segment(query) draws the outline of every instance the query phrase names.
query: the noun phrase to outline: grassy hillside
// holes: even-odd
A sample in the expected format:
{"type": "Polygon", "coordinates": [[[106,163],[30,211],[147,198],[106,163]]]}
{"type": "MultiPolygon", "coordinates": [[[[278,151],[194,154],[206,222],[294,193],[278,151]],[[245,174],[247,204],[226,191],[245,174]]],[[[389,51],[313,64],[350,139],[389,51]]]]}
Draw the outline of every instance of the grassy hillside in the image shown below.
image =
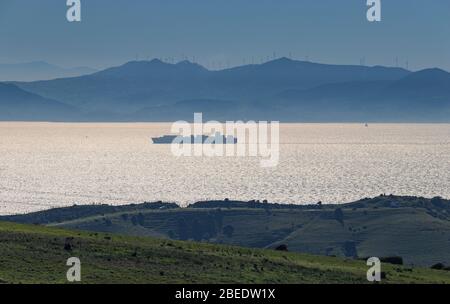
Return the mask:
{"type": "Polygon", "coordinates": [[[402,256],[406,264],[428,266],[438,263],[450,264],[450,202],[439,198],[429,199],[409,197],[381,196],[339,206],[328,205],[292,206],[259,203],[255,202],[237,202],[227,201],[198,203],[186,208],[177,208],[173,205],[159,203],[117,207],[97,206],[80,206],[52,210],[33,214],[4,218],[8,220],[30,223],[35,222],[64,228],[139,236],[146,236],[182,240],[206,241],[213,243],[226,244],[257,248],[272,248],[285,243],[291,251],[321,255],[346,257],[389,256],[402,256]]]}
{"type": "MultiPolygon", "coordinates": [[[[268,250],[250,249],[228,246],[114,235],[86,232],[72,231],[47,227],[0,222],[0,283],[64,283],[67,269],[65,265],[67,258],[75,256],[81,258],[82,268],[82,283],[367,283],[366,278],[367,267],[363,261],[326,257],[321,257],[268,250]],[[64,245],[70,240],[71,249],[64,245]]],[[[415,269],[383,264],[382,270],[387,274],[384,283],[450,283],[450,272],[416,268],[415,269]]]]}
{"type": "Polygon", "coordinates": [[[402,256],[406,264],[428,266],[438,263],[450,264],[450,202],[439,198],[429,199],[409,197],[381,196],[339,206],[327,205],[318,205],[304,206],[266,204],[255,202],[245,202],[221,201],[196,203],[188,208],[179,208],[175,205],[159,203],[115,207],[99,205],[95,206],[77,206],[40,212],[32,214],[8,217],[2,219],[26,223],[38,223],[72,229],[183,240],[206,241],[212,243],[235,245],[256,248],[271,248],[285,243],[293,251],[321,255],[347,257],[388,256],[402,256]]]}

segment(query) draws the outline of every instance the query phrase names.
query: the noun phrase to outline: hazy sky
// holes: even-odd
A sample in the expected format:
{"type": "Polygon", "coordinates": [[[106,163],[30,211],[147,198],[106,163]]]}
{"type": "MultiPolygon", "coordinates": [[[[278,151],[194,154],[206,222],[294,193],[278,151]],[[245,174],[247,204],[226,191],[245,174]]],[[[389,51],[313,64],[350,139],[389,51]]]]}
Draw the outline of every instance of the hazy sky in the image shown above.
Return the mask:
{"type": "Polygon", "coordinates": [[[184,56],[208,66],[239,65],[243,63],[259,62],[276,52],[276,56],[291,56],[297,59],[308,58],[312,61],[343,64],[359,64],[360,58],[365,57],[367,65],[395,65],[397,55],[399,65],[404,66],[409,60],[409,67],[414,70],[429,67],[440,67],[450,71],[450,0],[382,0],[382,23],[369,23],[366,18],[366,0],[82,0],[82,23],[70,23],[66,21],[66,0],[0,0],[0,64],[41,60],[64,66],[87,66],[98,68],[119,64],[137,58],[162,58],[173,57],[178,60],[184,56]]]}

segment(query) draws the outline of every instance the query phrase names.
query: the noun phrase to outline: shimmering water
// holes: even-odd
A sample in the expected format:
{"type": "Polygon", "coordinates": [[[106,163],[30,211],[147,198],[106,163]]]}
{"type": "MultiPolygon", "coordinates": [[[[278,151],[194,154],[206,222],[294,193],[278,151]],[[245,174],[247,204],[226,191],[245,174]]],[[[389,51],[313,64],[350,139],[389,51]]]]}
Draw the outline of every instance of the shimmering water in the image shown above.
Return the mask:
{"type": "Polygon", "coordinates": [[[6,123],[0,123],[0,214],[20,213],[73,204],[103,203],[120,204],[157,200],[185,203],[208,199],[266,199],[272,202],[301,204],[321,201],[325,203],[341,203],[385,193],[404,195],[437,196],[450,197],[450,125],[439,125],[375,124],[368,127],[358,124],[285,124],[281,126],[280,164],[275,168],[261,168],[258,158],[225,157],[219,158],[173,157],[169,145],[151,145],[150,137],[169,133],[170,124],[61,124],[39,123],[6,123]]]}

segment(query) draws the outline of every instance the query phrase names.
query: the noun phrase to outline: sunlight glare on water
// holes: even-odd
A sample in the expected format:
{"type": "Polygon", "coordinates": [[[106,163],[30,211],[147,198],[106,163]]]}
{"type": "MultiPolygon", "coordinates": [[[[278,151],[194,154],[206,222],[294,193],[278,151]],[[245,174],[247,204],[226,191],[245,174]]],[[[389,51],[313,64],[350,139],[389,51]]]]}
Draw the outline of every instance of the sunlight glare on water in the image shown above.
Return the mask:
{"type": "Polygon", "coordinates": [[[198,157],[173,157],[169,145],[153,145],[150,138],[170,133],[170,124],[135,123],[125,124],[11,123],[0,123],[0,214],[24,213],[53,207],[95,203],[124,204],[151,201],[177,202],[183,204],[209,199],[267,200],[271,202],[300,204],[321,202],[328,203],[342,203],[386,193],[431,197],[438,196],[450,198],[450,124],[374,124],[366,127],[362,124],[281,124],[280,164],[274,168],[261,168],[259,158],[223,157],[218,158],[198,157]]]}

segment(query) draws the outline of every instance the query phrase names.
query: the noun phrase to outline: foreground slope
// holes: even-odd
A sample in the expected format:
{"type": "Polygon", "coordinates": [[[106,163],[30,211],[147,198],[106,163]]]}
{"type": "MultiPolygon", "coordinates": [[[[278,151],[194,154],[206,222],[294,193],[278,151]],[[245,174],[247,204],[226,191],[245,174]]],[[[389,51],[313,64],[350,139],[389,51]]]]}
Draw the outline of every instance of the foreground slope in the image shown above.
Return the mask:
{"type": "Polygon", "coordinates": [[[318,205],[302,206],[224,201],[195,203],[188,208],[180,208],[173,204],[158,203],[126,206],[76,206],[68,208],[55,209],[31,214],[6,217],[0,219],[25,223],[38,223],[72,229],[182,240],[190,240],[258,248],[274,248],[281,244],[287,245],[290,251],[313,254],[354,258],[372,256],[384,257],[391,256],[401,256],[406,264],[429,267],[437,263],[450,264],[450,202],[439,198],[430,199],[413,197],[381,196],[342,205],[318,205]]]}
{"type": "MultiPolygon", "coordinates": [[[[88,283],[365,283],[367,267],[364,262],[327,257],[318,257],[291,253],[188,242],[172,241],[66,230],[37,226],[0,222],[0,283],[64,283],[67,269],[65,262],[70,257],[79,257],[82,264],[82,283],[88,283]]],[[[387,265],[383,265],[383,270],[386,274],[385,283],[450,283],[450,272],[387,265]]]]}

